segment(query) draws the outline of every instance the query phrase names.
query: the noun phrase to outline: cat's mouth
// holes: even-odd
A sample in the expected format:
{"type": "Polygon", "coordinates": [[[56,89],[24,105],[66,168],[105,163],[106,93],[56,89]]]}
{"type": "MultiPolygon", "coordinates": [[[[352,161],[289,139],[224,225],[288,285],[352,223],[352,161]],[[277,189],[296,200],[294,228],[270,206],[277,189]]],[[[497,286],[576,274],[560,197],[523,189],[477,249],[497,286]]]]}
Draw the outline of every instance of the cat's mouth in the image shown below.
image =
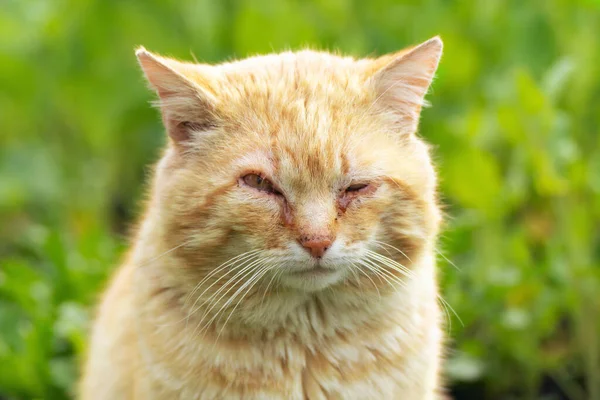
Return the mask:
{"type": "Polygon", "coordinates": [[[311,292],[321,290],[338,282],[344,278],[345,274],[344,269],[340,268],[325,266],[320,262],[315,262],[315,263],[303,266],[299,268],[288,269],[281,277],[282,281],[285,286],[311,292]]]}
{"type": "Polygon", "coordinates": [[[319,276],[323,276],[331,274],[335,272],[335,270],[328,268],[324,268],[324,267],[320,265],[316,265],[316,266],[308,269],[304,269],[299,271],[295,271],[291,273],[291,275],[298,276],[306,277],[319,276]]]}

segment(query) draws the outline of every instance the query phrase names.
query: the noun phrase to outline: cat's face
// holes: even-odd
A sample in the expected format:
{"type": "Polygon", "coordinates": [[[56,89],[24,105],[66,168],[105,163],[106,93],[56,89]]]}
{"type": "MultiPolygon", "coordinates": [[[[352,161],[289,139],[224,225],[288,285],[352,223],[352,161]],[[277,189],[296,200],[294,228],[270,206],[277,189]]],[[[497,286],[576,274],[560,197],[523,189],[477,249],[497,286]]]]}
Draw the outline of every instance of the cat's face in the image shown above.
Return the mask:
{"type": "Polygon", "coordinates": [[[375,286],[403,275],[398,269],[389,275],[381,268],[392,260],[407,269],[437,230],[438,216],[434,197],[435,178],[426,147],[414,134],[422,101],[442,50],[438,38],[404,54],[381,59],[356,61],[323,53],[307,52],[260,57],[214,67],[190,65],[156,57],[144,51],[137,53],[147,76],[160,95],[164,121],[171,138],[171,145],[158,170],[156,192],[166,240],[171,248],[185,242],[179,253],[191,268],[234,260],[222,269],[244,281],[256,272],[286,287],[311,291],[367,279],[375,286]]]}

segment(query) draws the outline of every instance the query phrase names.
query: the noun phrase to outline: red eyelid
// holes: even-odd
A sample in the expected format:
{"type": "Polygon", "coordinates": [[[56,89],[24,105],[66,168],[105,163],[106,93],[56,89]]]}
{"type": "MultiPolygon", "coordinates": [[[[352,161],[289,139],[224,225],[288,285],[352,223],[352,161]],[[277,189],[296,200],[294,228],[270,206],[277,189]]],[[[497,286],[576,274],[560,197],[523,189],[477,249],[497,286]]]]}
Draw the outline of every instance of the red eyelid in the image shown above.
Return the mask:
{"type": "Polygon", "coordinates": [[[346,190],[355,191],[360,191],[368,188],[371,185],[368,183],[354,183],[346,187],[346,190]],[[353,187],[357,187],[358,188],[353,188],[353,187]]]}
{"type": "Polygon", "coordinates": [[[260,178],[269,182],[272,186],[273,190],[271,193],[283,196],[283,193],[279,188],[273,181],[272,179],[267,176],[263,173],[255,170],[249,170],[241,174],[239,180],[244,181],[244,177],[248,175],[256,175],[260,177],[260,178]]]}
{"type": "Polygon", "coordinates": [[[354,183],[350,185],[346,186],[341,196],[348,197],[352,197],[360,195],[367,195],[367,196],[372,194],[381,186],[381,182],[376,180],[377,181],[373,181],[362,183],[354,183]],[[350,187],[359,185],[365,185],[359,189],[349,190],[350,187]]]}

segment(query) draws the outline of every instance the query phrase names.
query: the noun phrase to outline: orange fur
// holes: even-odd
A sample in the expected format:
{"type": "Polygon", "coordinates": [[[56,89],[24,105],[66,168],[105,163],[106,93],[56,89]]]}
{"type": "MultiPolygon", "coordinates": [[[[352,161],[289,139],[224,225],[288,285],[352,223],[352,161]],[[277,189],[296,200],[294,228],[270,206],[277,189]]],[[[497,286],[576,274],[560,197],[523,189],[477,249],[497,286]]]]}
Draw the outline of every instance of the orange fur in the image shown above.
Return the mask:
{"type": "Polygon", "coordinates": [[[441,392],[438,377],[442,343],[433,251],[441,216],[435,198],[436,181],[427,146],[415,135],[421,106],[441,55],[442,41],[436,37],[419,46],[377,59],[353,59],[312,51],[261,56],[214,66],[189,64],[153,55],[142,48],[136,53],[152,88],[158,92],[160,109],[171,142],[156,169],[150,202],[131,253],[106,292],[95,323],[80,391],[82,399],[434,399],[441,392]],[[271,192],[248,185],[245,176],[258,174],[251,182],[268,182],[271,192]],[[307,252],[308,246],[321,246],[318,251],[307,252]],[[355,184],[360,190],[345,190],[355,184]]]}

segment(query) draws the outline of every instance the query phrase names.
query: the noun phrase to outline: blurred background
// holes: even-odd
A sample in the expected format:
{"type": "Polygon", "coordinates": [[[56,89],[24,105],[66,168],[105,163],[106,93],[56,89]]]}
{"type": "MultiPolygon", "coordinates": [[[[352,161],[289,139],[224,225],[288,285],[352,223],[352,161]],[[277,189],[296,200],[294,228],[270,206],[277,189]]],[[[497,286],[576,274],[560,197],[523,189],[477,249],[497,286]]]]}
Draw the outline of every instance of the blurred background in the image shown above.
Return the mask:
{"type": "Polygon", "coordinates": [[[126,247],[128,230],[139,213],[145,179],[165,140],[158,113],[148,105],[154,95],[147,90],[133,53],[137,45],[182,59],[215,62],[254,54],[308,46],[361,56],[387,53],[440,34],[445,42],[445,54],[429,99],[434,107],[424,110],[421,134],[432,143],[441,176],[441,193],[449,217],[438,255],[444,298],[454,311],[448,311],[450,346],[446,368],[452,394],[458,399],[600,399],[600,0],[482,0],[478,1],[302,0],[171,0],[0,0],[0,399],[64,399],[72,396],[93,304],[126,247]]]}

